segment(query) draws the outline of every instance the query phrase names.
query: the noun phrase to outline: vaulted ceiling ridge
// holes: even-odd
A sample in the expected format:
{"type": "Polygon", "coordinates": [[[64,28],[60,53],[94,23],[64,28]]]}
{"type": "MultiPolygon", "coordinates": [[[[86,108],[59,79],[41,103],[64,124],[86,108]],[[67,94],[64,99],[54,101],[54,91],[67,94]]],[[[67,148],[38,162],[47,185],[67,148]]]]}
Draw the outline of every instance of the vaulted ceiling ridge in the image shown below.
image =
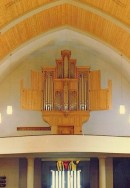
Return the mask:
{"type": "Polygon", "coordinates": [[[105,19],[110,21],[117,25],[125,30],[130,33],[130,27],[116,18],[104,12],[104,11],[97,8],[86,3],[83,3],[76,0],[58,0],[50,3],[44,4],[39,7],[38,7],[33,10],[28,11],[30,12],[25,12],[24,14],[19,17],[17,17],[8,23],[6,23],[0,28],[0,32],[1,34],[5,33],[5,32],[13,27],[19,23],[27,19],[28,18],[33,16],[41,12],[50,8],[52,8],[59,5],[66,4],[70,4],[70,5],[78,7],[85,10],[102,17],[105,19]]]}
{"type": "Polygon", "coordinates": [[[95,37],[116,49],[123,54],[130,58],[130,33],[110,20],[106,19],[103,15],[99,15],[95,14],[95,8],[92,13],[92,11],[87,10],[87,6],[84,6],[84,4],[73,0],[66,0],[62,1],[54,1],[56,2],[42,7],[44,9],[43,12],[40,8],[28,13],[30,14],[24,19],[27,14],[22,17],[21,18],[20,22],[16,23],[9,29],[0,35],[0,59],[2,59],[6,56],[12,51],[18,48],[22,45],[41,34],[48,32],[54,29],[62,27],[67,25],[73,28],[75,28],[94,36],[95,37]],[[34,11],[38,11],[37,13],[34,11]],[[31,15],[32,12],[32,17],[31,15]]]}

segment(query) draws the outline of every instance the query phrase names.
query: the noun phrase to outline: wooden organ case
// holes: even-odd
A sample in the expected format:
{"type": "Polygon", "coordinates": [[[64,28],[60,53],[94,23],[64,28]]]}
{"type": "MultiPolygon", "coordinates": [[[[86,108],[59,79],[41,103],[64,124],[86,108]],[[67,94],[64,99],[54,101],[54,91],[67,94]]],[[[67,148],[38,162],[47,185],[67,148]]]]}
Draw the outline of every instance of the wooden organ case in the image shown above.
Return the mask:
{"type": "Polygon", "coordinates": [[[22,108],[26,109],[35,110],[41,110],[43,119],[45,121],[51,126],[51,130],[52,134],[81,134],[82,124],[88,120],[90,115],[90,111],[95,110],[106,110],[111,108],[111,90],[112,86],[111,81],[108,81],[108,89],[101,89],[100,84],[100,71],[90,71],[90,68],[86,66],[82,67],[76,67],[76,59],[71,59],[71,51],[67,50],[63,50],[61,53],[61,59],[56,59],[56,67],[50,67],[42,68],[42,73],[32,71],[31,80],[32,84],[31,85],[31,89],[25,89],[22,82],[21,87],[21,104],[22,108]]]}

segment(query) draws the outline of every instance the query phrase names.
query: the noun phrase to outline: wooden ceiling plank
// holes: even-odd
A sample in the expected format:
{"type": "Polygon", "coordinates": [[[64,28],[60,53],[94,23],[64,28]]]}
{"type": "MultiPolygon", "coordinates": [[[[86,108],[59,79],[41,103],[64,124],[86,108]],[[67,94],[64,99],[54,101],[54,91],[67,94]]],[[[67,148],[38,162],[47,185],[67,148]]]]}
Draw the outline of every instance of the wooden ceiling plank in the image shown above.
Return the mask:
{"type": "Polygon", "coordinates": [[[129,26],[130,26],[130,1],[128,0],[112,0],[106,1],[102,0],[96,1],[98,0],[80,0],[80,2],[86,4],[84,5],[89,5],[96,8],[113,17],[119,20],[129,26]]]}
{"type": "MultiPolygon", "coordinates": [[[[55,28],[60,27],[64,25],[69,25],[72,27],[76,28],[92,35],[107,43],[114,48],[119,50],[122,49],[122,44],[128,46],[127,42],[127,38],[129,38],[130,34],[118,26],[108,20],[106,20],[103,18],[97,15],[85,10],[75,6],[67,4],[63,4],[63,5],[58,6],[48,9],[33,16],[16,25],[14,28],[12,28],[0,36],[1,38],[1,45],[4,46],[8,46],[3,49],[2,48],[2,52],[0,56],[1,60],[5,55],[8,55],[11,51],[15,49],[25,42],[35,37],[40,34],[55,28]],[[125,43],[123,40],[122,36],[126,36],[125,39],[125,43]],[[21,32],[21,28],[22,30],[24,32],[21,32]],[[58,17],[58,22],[57,20],[58,17]]],[[[126,56],[130,57],[130,52],[127,50],[126,56]]]]}
{"type": "Polygon", "coordinates": [[[5,0],[1,0],[0,3],[0,28],[4,27],[6,25],[13,20],[39,7],[50,3],[53,1],[49,0],[10,0],[9,2],[5,2],[5,0]]]}

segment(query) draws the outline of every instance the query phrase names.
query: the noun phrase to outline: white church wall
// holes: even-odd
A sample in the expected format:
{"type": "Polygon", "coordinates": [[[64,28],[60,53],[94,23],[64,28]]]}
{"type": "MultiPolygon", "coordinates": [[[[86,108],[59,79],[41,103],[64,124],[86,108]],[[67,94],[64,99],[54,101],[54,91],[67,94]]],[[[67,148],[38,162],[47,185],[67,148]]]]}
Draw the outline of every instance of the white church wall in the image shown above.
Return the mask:
{"type": "Polygon", "coordinates": [[[102,88],[107,88],[107,80],[112,80],[112,109],[105,111],[95,111],[90,113],[90,118],[83,126],[83,134],[106,135],[129,135],[130,129],[129,119],[130,109],[130,102],[129,98],[130,94],[130,89],[129,82],[124,77],[123,82],[123,86],[121,91],[121,74],[111,63],[110,59],[105,59],[97,52],[88,50],[90,49],[78,43],[61,42],[61,43],[52,46],[52,45],[42,48],[34,52],[21,60],[19,64],[12,73],[7,75],[7,76],[2,82],[0,86],[0,111],[2,115],[2,122],[0,125],[0,136],[10,136],[43,134],[50,134],[47,132],[41,132],[43,131],[35,132],[18,132],[17,129],[18,126],[48,126],[42,119],[42,114],[38,111],[33,111],[25,110],[21,109],[20,104],[20,80],[23,79],[24,81],[24,86],[28,88],[30,87],[30,71],[35,70],[40,71],[42,66],[55,66],[55,59],[61,58],[60,51],[66,49],[71,50],[72,58],[77,59],[77,65],[84,66],[90,66],[92,70],[101,70],[101,82],[102,88]],[[123,101],[126,106],[126,115],[119,115],[119,106],[123,101]],[[13,115],[6,115],[6,109],[7,105],[13,105],[13,115]],[[121,93],[123,89],[123,99],[121,93]]]}

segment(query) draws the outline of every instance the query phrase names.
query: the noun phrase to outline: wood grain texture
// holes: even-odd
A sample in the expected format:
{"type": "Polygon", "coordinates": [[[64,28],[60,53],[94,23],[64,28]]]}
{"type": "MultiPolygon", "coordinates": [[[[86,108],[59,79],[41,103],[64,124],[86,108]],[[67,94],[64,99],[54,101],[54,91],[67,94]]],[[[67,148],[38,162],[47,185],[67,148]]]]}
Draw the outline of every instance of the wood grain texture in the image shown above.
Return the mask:
{"type": "Polygon", "coordinates": [[[4,27],[7,24],[13,20],[33,10],[41,6],[51,3],[51,0],[32,0],[34,1],[30,0],[26,1],[27,0],[8,0],[10,1],[1,0],[0,3],[0,28],[4,27]]]}
{"type": "Polygon", "coordinates": [[[99,1],[95,0],[81,0],[79,1],[87,5],[88,3],[91,6],[96,8],[113,17],[114,17],[124,23],[128,25],[130,25],[130,1],[128,0],[108,0],[110,1],[98,0],[99,1]]]}
{"type": "MultiPolygon", "coordinates": [[[[7,55],[12,51],[19,47],[23,44],[39,35],[43,34],[54,29],[57,29],[63,26],[69,26],[85,33],[90,34],[100,40],[104,42],[108,45],[111,46],[119,51],[123,54],[130,58],[130,33],[110,20],[106,19],[103,17],[80,7],[65,3],[64,4],[58,5],[44,10],[22,21],[16,25],[0,35],[0,59],[4,58],[7,55]]],[[[95,7],[99,7],[101,10],[106,11],[110,4],[102,3],[102,1],[93,1],[93,4],[86,0],[84,3],[88,3],[95,7]],[[99,3],[96,4],[96,2],[101,2],[99,3]]],[[[127,15],[128,18],[129,16],[129,6],[121,9],[128,9],[123,15],[122,11],[118,11],[120,14],[122,16],[127,15]]],[[[110,10],[113,10],[117,5],[117,10],[118,10],[118,6],[115,2],[111,0],[110,10]],[[114,3],[116,4],[113,9],[111,8],[114,3]]],[[[43,3],[49,3],[49,1],[44,1],[43,3]]],[[[130,2],[126,1],[127,5],[129,5],[130,2]]],[[[34,3],[36,6],[39,3],[34,3]]],[[[4,21],[4,18],[0,19],[4,21]]],[[[32,3],[31,5],[35,7],[32,3]]],[[[116,15],[116,12],[113,14],[116,15]]],[[[28,6],[28,2],[27,4],[26,6],[28,6]]],[[[12,15],[16,13],[12,13],[12,15]]]]}

